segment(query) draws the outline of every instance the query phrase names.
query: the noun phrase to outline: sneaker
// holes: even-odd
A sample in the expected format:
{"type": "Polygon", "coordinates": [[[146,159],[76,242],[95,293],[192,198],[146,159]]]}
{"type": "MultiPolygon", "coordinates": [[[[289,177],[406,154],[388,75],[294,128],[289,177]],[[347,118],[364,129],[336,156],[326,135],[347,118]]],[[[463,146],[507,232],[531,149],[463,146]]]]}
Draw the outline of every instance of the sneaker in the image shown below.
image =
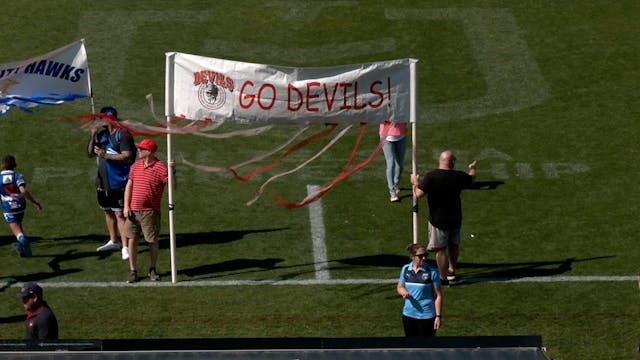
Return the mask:
{"type": "Polygon", "coordinates": [[[448,281],[455,281],[457,279],[455,273],[455,271],[449,271],[448,269],[447,274],[447,276],[446,277],[448,281]]]}
{"type": "Polygon", "coordinates": [[[445,279],[441,279],[440,282],[441,280],[441,286],[448,286],[450,285],[450,281],[445,279]]]}
{"type": "Polygon", "coordinates": [[[114,250],[118,250],[120,249],[120,245],[117,243],[110,241],[108,241],[105,245],[101,246],[96,249],[97,252],[108,251],[114,250]]]}
{"type": "Polygon", "coordinates": [[[31,257],[32,255],[32,251],[30,245],[31,244],[27,241],[25,241],[25,244],[23,244],[24,257],[31,257]]]}
{"type": "Polygon", "coordinates": [[[150,268],[149,273],[148,275],[151,281],[158,281],[160,280],[160,276],[157,273],[155,269],[156,268],[150,268]]]}
{"type": "Polygon", "coordinates": [[[390,198],[390,202],[399,202],[399,198],[397,194],[393,193],[395,194],[391,194],[390,198]]]}
{"type": "Polygon", "coordinates": [[[129,256],[128,247],[122,247],[121,252],[122,256],[122,260],[128,260],[129,258],[129,256]]]}
{"type": "Polygon", "coordinates": [[[394,194],[397,196],[399,195],[400,191],[398,184],[396,184],[393,189],[394,194]]]}
{"type": "Polygon", "coordinates": [[[139,281],[139,279],[137,275],[137,271],[130,271],[129,277],[127,282],[133,284],[131,283],[135,283],[139,281]]]}
{"type": "Polygon", "coordinates": [[[15,246],[15,249],[19,256],[21,257],[25,257],[24,248],[22,243],[18,241],[15,246]]]}
{"type": "Polygon", "coordinates": [[[21,257],[31,257],[32,255],[31,246],[30,248],[30,243],[22,234],[17,240],[16,250],[21,257]]]}

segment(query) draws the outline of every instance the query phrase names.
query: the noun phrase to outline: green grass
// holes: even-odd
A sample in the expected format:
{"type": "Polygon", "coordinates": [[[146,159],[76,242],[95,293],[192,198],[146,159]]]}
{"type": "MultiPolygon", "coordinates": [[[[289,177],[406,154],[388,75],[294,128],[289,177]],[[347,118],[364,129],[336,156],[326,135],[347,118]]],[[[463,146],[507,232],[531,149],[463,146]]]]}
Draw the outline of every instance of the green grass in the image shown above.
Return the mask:
{"type": "MultiPolygon", "coordinates": [[[[460,165],[479,159],[478,181],[501,182],[494,190],[465,191],[461,276],[514,278],[549,275],[584,276],[637,276],[640,252],[637,241],[640,196],[634,183],[640,156],[636,143],[640,136],[638,94],[640,47],[638,42],[640,6],[634,1],[549,2],[459,1],[371,1],[354,3],[226,1],[85,2],[87,1],[12,1],[16,14],[3,20],[1,64],[30,58],[84,37],[86,43],[96,107],[114,104],[123,118],[152,123],[144,96],[153,93],[158,114],[163,112],[165,51],[176,51],[234,60],[293,66],[326,66],[411,57],[419,59],[419,136],[417,156],[420,173],[434,167],[437,154],[448,147],[457,152],[460,165]]],[[[63,338],[318,337],[403,336],[399,319],[401,304],[393,284],[379,285],[63,288],[45,288],[46,296],[59,317],[63,338]]],[[[336,148],[295,175],[276,180],[253,207],[244,205],[273,171],[241,184],[227,174],[203,173],[179,162],[176,213],[178,281],[314,279],[308,209],[286,210],[270,200],[275,193],[293,201],[305,198],[307,184],[322,185],[338,173],[347,159],[357,132],[352,131],[336,148]]],[[[100,257],[94,249],[107,239],[103,216],[96,206],[93,185],[96,164],[83,154],[88,133],[66,117],[90,112],[88,99],[27,114],[14,111],[0,119],[0,152],[14,154],[34,196],[44,205],[44,212],[27,209],[25,232],[35,240],[33,258],[20,260],[12,249],[14,240],[7,226],[0,228],[0,276],[9,286],[31,280],[42,282],[124,282],[128,269],[116,253],[100,257]]],[[[445,289],[445,320],[441,336],[539,335],[553,359],[628,359],[635,356],[640,339],[637,283],[629,282],[532,283],[481,283],[445,289]]],[[[370,166],[340,183],[322,199],[331,279],[373,278],[394,279],[404,259],[404,248],[412,239],[410,198],[404,197],[401,204],[390,204],[386,195],[383,157],[378,157],[370,166]]],[[[213,140],[190,136],[174,136],[174,156],[205,165],[232,165],[267,151],[296,132],[296,127],[278,127],[263,137],[213,140]]],[[[0,294],[0,339],[19,339],[22,335],[23,308],[15,298],[16,288],[4,287],[0,294]]],[[[378,142],[375,127],[369,128],[357,158],[362,161],[378,142]]],[[[289,169],[313,154],[322,143],[305,148],[276,170],[289,169]]],[[[170,279],[168,241],[163,241],[159,269],[166,283],[170,279]]],[[[425,240],[426,203],[421,203],[420,237],[425,240]]],[[[145,270],[149,259],[143,245],[138,267],[145,270]]],[[[166,140],[159,138],[161,158],[166,156],[166,140]]],[[[407,196],[409,159],[402,193],[407,196]]]]}

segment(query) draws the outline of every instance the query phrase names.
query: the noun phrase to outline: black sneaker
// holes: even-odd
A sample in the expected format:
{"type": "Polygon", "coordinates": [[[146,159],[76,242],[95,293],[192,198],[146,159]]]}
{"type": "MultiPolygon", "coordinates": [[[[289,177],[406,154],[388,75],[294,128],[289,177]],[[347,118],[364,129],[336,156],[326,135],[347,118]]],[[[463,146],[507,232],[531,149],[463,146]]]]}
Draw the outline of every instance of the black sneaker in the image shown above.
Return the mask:
{"type": "Polygon", "coordinates": [[[137,275],[137,271],[131,271],[129,275],[129,277],[127,282],[130,283],[135,283],[139,281],[139,279],[137,275]]]}
{"type": "Polygon", "coordinates": [[[440,279],[441,282],[441,286],[448,286],[450,285],[450,281],[446,279],[440,279]]]}
{"type": "Polygon", "coordinates": [[[447,270],[447,275],[446,277],[448,281],[456,281],[457,278],[456,277],[455,271],[451,271],[447,270]]]}

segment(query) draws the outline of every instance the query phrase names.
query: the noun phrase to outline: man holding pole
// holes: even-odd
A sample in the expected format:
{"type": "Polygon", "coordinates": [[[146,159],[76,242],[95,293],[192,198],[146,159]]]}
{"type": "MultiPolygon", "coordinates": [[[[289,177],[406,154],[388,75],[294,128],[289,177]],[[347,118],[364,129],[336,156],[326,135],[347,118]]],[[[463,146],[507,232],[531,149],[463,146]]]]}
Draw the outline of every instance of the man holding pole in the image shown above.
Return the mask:
{"type": "Polygon", "coordinates": [[[436,252],[436,258],[438,269],[443,285],[448,285],[449,281],[456,281],[455,272],[458,258],[461,238],[460,231],[462,220],[462,212],[460,194],[462,190],[470,187],[475,177],[477,160],[469,164],[469,173],[454,170],[456,158],[452,151],[446,150],[440,154],[438,169],[428,172],[420,182],[418,174],[411,174],[411,180],[415,197],[420,198],[426,195],[429,208],[429,215],[428,232],[429,240],[428,247],[429,251],[436,252]]]}
{"type": "MultiPolygon", "coordinates": [[[[164,189],[169,181],[169,175],[167,167],[154,156],[158,148],[156,143],[150,139],[146,139],[136,144],[138,151],[138,160],[132,166],[126,186],[124,197],[125,234],[128,239],[130,272],[128,282],[133,284],[139,280],[137,273],[137,251],[138,243],[141,233],[149,245],[150,259],[149,278],[153,281],[159,281],[160,277],[156,270],[159,247],[158,242],[161,223],[161,206],[164,189]]],[[[175,173],[175,164],[171,161],[168,166],[172,168],[173,175],[175,173]]]]}

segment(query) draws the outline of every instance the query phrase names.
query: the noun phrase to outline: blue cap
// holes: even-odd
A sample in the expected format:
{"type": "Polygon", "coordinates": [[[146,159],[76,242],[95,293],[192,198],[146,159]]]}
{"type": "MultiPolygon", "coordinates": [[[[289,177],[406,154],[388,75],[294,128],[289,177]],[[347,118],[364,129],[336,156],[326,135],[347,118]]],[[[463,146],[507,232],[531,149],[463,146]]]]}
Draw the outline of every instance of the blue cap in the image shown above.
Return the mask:
{"type": "Polygon", "coordinates": [[[117,110],[115,108],[108,106],[107,107],[103,107],[100,111],[100,113],[110,115],[117,119],[118,118],[117,114],[117,110]]]}
{"type": "Polygon", "coordinates": [[[42,298],[42,294],[43,292],[41,287],[37,284],[33,282],[27,282],[29,283],[25,283],[21,289],[20,293],[17,294],[17,297],[22,299],[36,295],[40,298],[42,298]]]}

